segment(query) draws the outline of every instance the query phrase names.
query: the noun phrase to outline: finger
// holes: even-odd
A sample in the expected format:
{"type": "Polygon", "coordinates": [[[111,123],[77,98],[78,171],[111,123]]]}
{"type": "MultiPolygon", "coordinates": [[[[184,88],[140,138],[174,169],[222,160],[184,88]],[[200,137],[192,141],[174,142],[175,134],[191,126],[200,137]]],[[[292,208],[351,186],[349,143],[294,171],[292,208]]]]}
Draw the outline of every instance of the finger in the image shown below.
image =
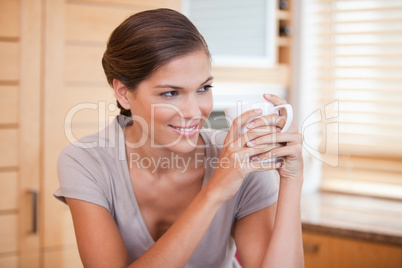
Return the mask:
{"type": "Polygon", "coordinates": [[[260,145],[274,143],[285,143],[290,145],[297,144],[302,144],[303,140],[302,134],[298,133],[272,133],[272,134],[259,137],[248,142],[245,144],[249,147],[256,147],[260,145]]]}
{"type": "Polygon", "coordinates": [[[230,141],[232,141],[238,139],[240,135],[243,125],[251,120],[256,117],[261,115],[262,113],[262,109],[255,109],[246,112],[235,118],[230,129],[229,128],[228,136],[230,141]]]}
{"type": "MultiPolygon", "coordinates": [[[[276,106],[280,105],[287,104],[287,101],[284,99],[272,94],[265,94],[263,95],[266,100],[272,103],[276,106]]],[[[280,115],[287,115],[286,109],[282,108],[279,112],[280,115]]]]}
{"type": "Polygon", "coordinates": [[[276,158],[281,157],[295,157],[295,158],[300,156],[302,152],[302,149],[301,144],[292,144],[294,145],[289,145],[273,149],[269,152],[258,155],[256,156],[258,157],[253,160],[259,160],[276,158]]]}
{"type": "Polygon", "coordinates": [[[266,144],[253,147],[249,147],[250,149],[249,151],[251,155],[251,157],[255,155],[258,155],[266,153],[276,148],[278,148],[282,146],[281,144],[277,143],[274,143],[270,144],[266,144]]]}
{"type": "Polygon", "coordinates": [[[267,135],[278,132],[278,130],[276,126],[265,126],[248,131],[243,134],[236,139],[224,144],[232,148],[242,148],[246,147],[247,142],[248,142],[260,136],[267,135]]]}
{"type": "Polygon", "coordinates": [[[260,172],[265,171],[274,170],[280,167],[281,163],[279,162],[271,161],[273,162],[254,162],[256,161],[248,163],[247,164],[248,168],[248,172],[260,172]]]}
{"type": "Polygon", "coordinates": [[[274,143],[276,144],[266,144],[262,146],[255,147],[251,147],[240,149],[241,150],[235,152],[235,156],[231,158],[235,161],[242,162],[250,162],[253,156],[264,154],[276,148],[278,148],[282,146],[278,143],[274,143]]]}
{"type": "Polygon", "coordinates": [[[279,131],[283,128],[286,123],[286,117],[284,116],[280,116],[277,114],[270,114],[272,115],[262,116],[254,120],[246,125],[247,129],[253,129],[264,126],[268,125],[271,126],[276,126],[280,128],[279,131]]]}
{"type": "Polygon", "coordinates": [[[272,94],[264,94],[263,96],[267,101],[272,102],[275,106],[285,104],[287,104],[287,101],[284,99],[272,94]]]}
{"type": "Polygon", "coordinates": [[[240,142],[243,146],[247,143],[259,137],[260,137],[279,132],[276,126],[271,126],[267,125],[269,126],[263,126],[258,128],[254,128],[248,131],[238,138],[242,140],[240,142]]]}
{"type": "MultiPolygon", "coordinates": [[[[225,147],[229,148],[234,151],[238,151],[241,149],[248,147],[255,147],[251,145],[255,144],[254,143],[253,140],[261,136],[264,136],[273,134],[277,132],[277,127],[273,126],[264,126],[266,127],[262,127],[255,129],[251,130],[243,134],[237,139],[233,141],[229,141],[228,143],[225,143],[225,147]],[[250,142],[249,146],[246,145],[250,142]]],[[[259,147],[263,149],[264,146],[259,147]]]]}

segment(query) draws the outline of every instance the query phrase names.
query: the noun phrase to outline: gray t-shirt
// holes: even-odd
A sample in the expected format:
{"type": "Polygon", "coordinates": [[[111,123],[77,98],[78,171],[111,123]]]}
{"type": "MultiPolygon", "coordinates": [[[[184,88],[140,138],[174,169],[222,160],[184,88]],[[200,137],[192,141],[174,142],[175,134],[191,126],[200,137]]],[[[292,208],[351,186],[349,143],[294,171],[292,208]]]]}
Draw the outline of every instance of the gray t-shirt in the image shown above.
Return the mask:
{"type": "MultiPolygon", "coordinates": [[[[58,176],[61,187],[54,192],[55,197],[64,202],[66,197],[87,201],[106,208],[113,216],[123,238],[128,252],[130,262],[135,261],[155,243],[150,234],[143,220],[134,192],[126,159],[123,129],[129,120],[126,116],[118,115],[109,126],[96,134],[88,136],[64,148],[60,155],[58,163],[58,176]]],[[[221,206],[206,233],[190,259],[186,267],[239,267],[235,257],[236,246],[231,232],[235,222],[241,218],[276,203],[278,190],[278,176],[276,171],[252,173],[246,177],[239,191],[221,206]]],[[[226,132],[214,130],[202,130],[201,136],[206,146],[204,158],[196,161],[204,161],[205,169],[203,181],[203,187],[211,177],[217,164],[226,132]]]]}

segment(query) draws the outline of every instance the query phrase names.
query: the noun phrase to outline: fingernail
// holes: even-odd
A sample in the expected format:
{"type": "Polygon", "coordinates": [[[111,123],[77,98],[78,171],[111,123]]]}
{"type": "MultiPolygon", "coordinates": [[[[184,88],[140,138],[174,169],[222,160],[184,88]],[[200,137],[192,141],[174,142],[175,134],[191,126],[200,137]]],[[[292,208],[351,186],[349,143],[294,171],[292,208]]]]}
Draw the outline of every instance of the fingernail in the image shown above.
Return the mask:
{"type": "Polygon", "coordinates": [[[257,113],[258,114],[262,113],[262,109],[259,108],[254,110],[256,114],[257,113]]]}
{"type": "Polygon", "coordinates": [[[256,141],[249,141],[248,143],[247,141],[247,146],[250,147],[254,146],[255,142],[256,141]]]}
{"type": "Polygon", "coordinates": [[[277,168],[279,168],[283,165],[282,164],[281,162],[277,162],[276,165],[277,168]]]}
{"type": "Polygon", "coordinates": [[[254,161],[258,160],[258,156],[255,155],[251,157],[251,160],[254,161]]]}
{"type": "Polygon", "coordinates": [[[249,129],[253,127],[254,126],[254,122],[251,122],[247,124],[247,128],[249,128],[249,129]]]}
{"type": "Polygon", "coordinates": [[[271,97],[271,94],[264,94],[266,98],[267,96],[267,98],[271,97]]]}

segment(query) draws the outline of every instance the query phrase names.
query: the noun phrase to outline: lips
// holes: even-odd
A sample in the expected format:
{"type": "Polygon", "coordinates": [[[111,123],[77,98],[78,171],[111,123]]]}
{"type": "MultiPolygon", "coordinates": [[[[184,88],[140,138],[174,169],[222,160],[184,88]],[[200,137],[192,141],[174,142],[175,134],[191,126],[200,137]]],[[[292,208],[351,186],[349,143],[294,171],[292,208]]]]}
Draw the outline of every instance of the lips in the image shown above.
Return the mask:
{"type": "Polygon", "coordinates": [[[196,125],[188,126],[177,126],[169,125],[173,130],[181,135],[186,136],[192,136],[196,134],[198,129],[198,124],[194,124],[196,125]]]}
{"type": "Polygon", "coordinates": [[[178,130],[186,132],[189,132],[195,129],[197,125],[195,125],[189,128],[178,127],[170,125],[172,127],[178,130]]]}

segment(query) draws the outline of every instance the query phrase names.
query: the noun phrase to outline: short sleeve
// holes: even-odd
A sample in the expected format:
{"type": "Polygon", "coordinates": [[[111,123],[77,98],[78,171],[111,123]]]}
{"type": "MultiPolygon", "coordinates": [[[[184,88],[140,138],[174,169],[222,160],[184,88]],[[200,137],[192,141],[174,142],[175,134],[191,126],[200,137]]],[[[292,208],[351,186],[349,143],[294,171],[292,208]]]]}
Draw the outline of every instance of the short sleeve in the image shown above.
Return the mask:
{"type": "Polygon", "coordinates": [[[77,199],[93,203],[103,207],[111,211],[110,207],[110,203],[107,198],[107,186],[105,176],[102,172],[102,168],[96,158],[88,152],[88,149],[80,148],[72,144],[64,148],[59,157],[57,168],[60,187],[54,192],[54,196],[58,199],[66,203],[65,198],[70,198],[77,199]]]}
{"type": "Polygon", "coordinates": [[[237,221],[243,217],[267,207],[273,204],[277,201],[278,195],[278,182],[279,176],[277,171],[267,171],[265,172],[255,172],[248,175],[245,179],[239,191],[236,203],[235,212],[235,220],[237,221]]]}

